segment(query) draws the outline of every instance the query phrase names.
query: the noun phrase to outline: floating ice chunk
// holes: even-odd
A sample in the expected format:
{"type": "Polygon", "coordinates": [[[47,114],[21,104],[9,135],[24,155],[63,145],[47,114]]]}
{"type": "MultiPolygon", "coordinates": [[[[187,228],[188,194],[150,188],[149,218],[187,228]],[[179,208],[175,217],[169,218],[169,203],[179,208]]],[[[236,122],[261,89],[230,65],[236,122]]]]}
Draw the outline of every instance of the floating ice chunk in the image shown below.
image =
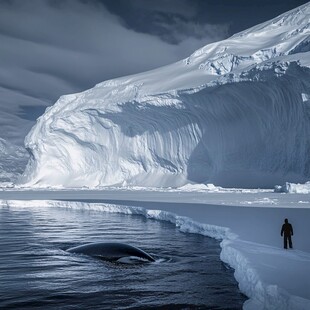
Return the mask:
{"type": "Polygon", "coordinates": [[[305,93],[300,94],[302,95],[302,101],[305,102],[309,101],[310,99],[310,95],[305,93]]]}
{"type": "Polygon", "coordinates": [[[189,183],[185,185],[178,188],[179,190],[186,191],[204,191],[217,192],[224,189],[221,187],[215,186],[215,185],[211,183],[207,184],[191,184],[189,183]]]}
{"type": "Polygon", "coordinates": [[[310,181],[307,182],[303,184],[296,183],[298,184],[286,182],[283,186],[278,185],[276,186],[275,187],[275,192],[295,193],[300,194],[310,194],[310,181]]]}

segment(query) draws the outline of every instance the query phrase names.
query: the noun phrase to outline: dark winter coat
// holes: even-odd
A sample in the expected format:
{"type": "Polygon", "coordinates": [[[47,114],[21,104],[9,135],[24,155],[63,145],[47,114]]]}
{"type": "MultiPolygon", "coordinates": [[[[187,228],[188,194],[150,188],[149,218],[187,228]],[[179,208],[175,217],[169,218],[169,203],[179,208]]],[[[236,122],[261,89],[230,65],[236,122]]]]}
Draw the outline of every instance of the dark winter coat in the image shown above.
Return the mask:
{"type": "Polygon", "coordinates": [[[293,229],[291,224],[290,223],[286,223],[282,225],[281,233],[281,237],[282,236],[284,232],[284,236],[292,236],[293,234],[293,229]]]}

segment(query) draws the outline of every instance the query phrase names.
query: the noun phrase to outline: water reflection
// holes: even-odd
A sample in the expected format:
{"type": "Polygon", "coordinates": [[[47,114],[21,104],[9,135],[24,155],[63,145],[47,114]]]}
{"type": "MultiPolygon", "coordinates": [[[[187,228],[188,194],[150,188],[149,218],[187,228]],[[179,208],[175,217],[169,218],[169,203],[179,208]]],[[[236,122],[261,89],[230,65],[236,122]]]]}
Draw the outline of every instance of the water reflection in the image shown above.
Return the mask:
{"type": "Polygon", "coordinates": [[[0,308],[15,308],[32,309],[36,308],[53,309],[57,308],[66,309],[109,309],[116,308],[120,309],[153,307],[158,308],[162,307],[180,309],[186,308],[219,309],[241,309],[245,298],[239,291],[231,269],[227,269],[219,259],[220,249],[218,241],[199,235],[182,233],[170,223],[148,220],[140,216],[113,214],[91,211],[68,210],[60,208],[24,209],[0,207],[0,272],[1,276],[0,289],[0,308]],[[83,255],[74,255],[65,251],[71,247],[89,242],[120,242],[139,247],[157,258],[157,263],[144,264],[138,267],[121,264],[113,264],[83,255]]]}

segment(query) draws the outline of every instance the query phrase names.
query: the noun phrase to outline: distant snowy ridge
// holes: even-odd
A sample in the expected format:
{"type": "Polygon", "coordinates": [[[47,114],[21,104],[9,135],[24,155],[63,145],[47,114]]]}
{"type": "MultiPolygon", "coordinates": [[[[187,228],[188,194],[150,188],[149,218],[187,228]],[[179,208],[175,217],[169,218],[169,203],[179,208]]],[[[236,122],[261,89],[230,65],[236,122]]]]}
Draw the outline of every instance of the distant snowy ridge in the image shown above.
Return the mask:
{"type": "Polygon", "coordinates": [[[194,221],[190,218],[183,216],[179,216],[173,213],[162,210],[149,210],[141,207],[110,204],[63,201],[33,200],[28,201],[8,200],[0,200],[0,206],[7,206],[11,208],[43,207],[56,207],[60,208],[90,210],[115,213],[141,215],[148,219],[152,219],[170,222],[184,232],[199,234],[222,240],[220,245],[222,249],[220,256],[222,261],[228,264],[235,269],[234,275],[239,284],[239,288],[249,299],[244,304],[243,309],[248,310],[272,310],[276,309],[287,310],[307,310],[310,306],[310,300],[296,296],[291,295],[283,289],[275,285],[262,282],[255,268],[244,254],[244,248],[250,248],[254,252],[258,252],[266,250],[263,245],[253,243],[240,240],[236,234],[232,232],[229,228],[201,223],[194,221]]]}
{"type": "Polygon", "coordinates": [[[226,40],[210,44],[200,49],[183,61],[144,73],[103,82],[84,92],[62,97],[40,117],[24,141],[31,155],[29,163],[21,181],[26,186],[37,186],[92,187],[118,185],[129,186],[178,187],[190,183],[211,183],[226,187],[272,187],[276,184],[306,182],[310,178],[310,2],[272,20],[237,34],[226,40]]]}
{"type": "Polygon", "coordinates": [[[17,146],[12,144],[4,139],[0,138],[0,186],[12,186],[13,182],[17,180],[23,172],[27,163],[29,156],[26,150],[22,147],[17,146]]]}

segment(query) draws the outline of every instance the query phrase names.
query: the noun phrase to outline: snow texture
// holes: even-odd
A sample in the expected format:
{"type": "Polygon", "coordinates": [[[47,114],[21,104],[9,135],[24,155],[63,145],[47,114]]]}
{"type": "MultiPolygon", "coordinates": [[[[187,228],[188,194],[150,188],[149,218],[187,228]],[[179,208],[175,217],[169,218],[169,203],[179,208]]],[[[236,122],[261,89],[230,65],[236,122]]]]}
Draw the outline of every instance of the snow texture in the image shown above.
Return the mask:
{"type": "Polygon", "coordinates": [[[304,183],[310,179],[310,38],[310,2],[274,19],[239,33],[225,40],[204,46],[184,60],[152,71],[102,82],[93,88],[80,93],[63,96],[39,118],[25,140],[25,144],[31,155],[29,163],[21,181],[26,186],[46,187],[50,186],[79,187],[85,186],[92,187],[118,185],[165,187],[178,187],[190,183],[211,183],[224,187],[253,187],[272,188],[277,184],[283,184],[287,181],[304,183]]]}
{"type": "Polygon", "coordinates": [[[13,184],[20,176],[24,172],[29,156],[26,150],[22,147],[17,146],[12,144],[4,139],[0,138],[0,187],[9,187],[13,186],[13,184]]]}
{"type": "MultiPolygon", "coordinates": [[[[221,259],[235,269],[235,277],[239,284],[240,290],[250,298],[243,304],[246,310],[272,309],[285,310],[305,310],[310,308],[310,284],[309,280],[310,252],[309,243],[307,252],[297,251],[286,251],[277,247],[264,244],[264,238],[259,233],[261,224],[258,220],[262,217],[266,219],[265,224],[267,228],[274,225],[275,215],[270,216],[269,208],[249,208],[252,212],[246,212],[241,208],[244,221],[239,221],[237,226],[234,219],[241,215],[239,207],[229,206],[231,215],[230,222],[234,228],[202,223],[218,221],[223,224],[226,220],[221,216],[209,212],[208,206],[204,205],[202,214],[197,205],[191,205],[191,215],[200,218],[199,222],[187,216],[180,216],[168,210],[148,209],[136,206],[111,204],[107,203],[91,203],[81,202],[37,200],[24,201],[0,200],[0,206],[14,208],[41,207],[64,207],[70,209],[81,209],[117,213],[141,215],[149,219],[153,219],[167,221],[173,224],[183,232],[200,234],[221,240],[221,259]],[[252,236],[248,234],[247,222],[251,222],[251,226],[256,226],[257,228],[252,236]],[[253,212],[257,222],[253,224],[253,212]],[[256,243],[257,239],[261,241],[256,243]]],[[[305,215],[310,209],[302,209],[303,213],[295,217],[294,224],[299,225],[304,224],[305,215]]],[[[188,208],[178,204],[177,208],[180,213],[188,212],[188,208]]],[[[219,210],[221,206],[214,206],[219,210]]],[[[166,203],[165,208],[170,209],[166,203]]]]}

